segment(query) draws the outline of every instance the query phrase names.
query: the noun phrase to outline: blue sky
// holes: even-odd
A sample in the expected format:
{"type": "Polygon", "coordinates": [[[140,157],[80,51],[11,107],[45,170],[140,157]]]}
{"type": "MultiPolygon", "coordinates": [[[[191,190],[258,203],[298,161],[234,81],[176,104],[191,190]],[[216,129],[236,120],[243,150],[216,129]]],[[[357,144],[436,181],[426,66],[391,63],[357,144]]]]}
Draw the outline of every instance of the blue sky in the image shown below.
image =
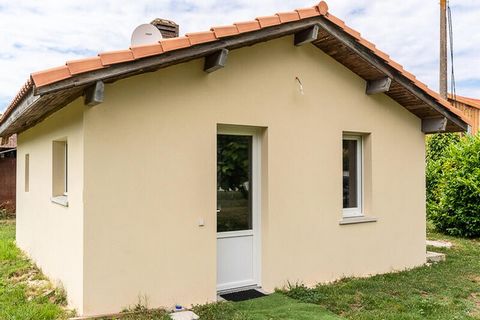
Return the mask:
{"type": "MultiPolygon", "coordinates": [[[[132,30],[139,24],[148,22],[157,17],[175,20],[181,27],[180,33],[207,30],[213,25],[223,25],[256,17],[313,5],[318,2],[310,0],[196,0],[42,0],[0,0],[0,108],[0,112],[5,108],[32,72],[60,65],[66,61],[95,55],[99,52],[128,48],[132,30]]],[[[438,0],[329,0],[328,4],[332,13],[339,17],[388,54],[432,88],[436,90],[438,86],[438,0]]],[[[457,94],[480,98],[480,0],[450,0],[454,23],[455,67],[457,83],[457,94]]]]}

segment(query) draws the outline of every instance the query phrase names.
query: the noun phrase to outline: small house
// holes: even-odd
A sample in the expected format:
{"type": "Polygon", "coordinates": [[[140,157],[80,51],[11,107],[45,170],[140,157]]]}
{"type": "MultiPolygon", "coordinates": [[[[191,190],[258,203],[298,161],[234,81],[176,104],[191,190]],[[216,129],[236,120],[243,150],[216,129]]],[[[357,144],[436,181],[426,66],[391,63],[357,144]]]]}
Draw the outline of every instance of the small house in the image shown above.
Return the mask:
{"type": "Polygon", "coordinates": [[[51,69],[33,73],[0,120],[0,137],[18,134],[17,161],[17,243],[51,279],[60,282],[67,291],[69,303],[83,316],[116,312],[136,302],[139,295],[146,296],[151,307],[195,304],[216,301],[218,293],[255,287],[268,292],[294,281],[310,285],[350,276],[368,276],[419,266],[425,263],[425,134],[439,132],[465,132],[472,125],[465,115],[330,12],[325,1],[317,5],[180,36],[176,34],[151,43],[75,61],[51,69]]]}

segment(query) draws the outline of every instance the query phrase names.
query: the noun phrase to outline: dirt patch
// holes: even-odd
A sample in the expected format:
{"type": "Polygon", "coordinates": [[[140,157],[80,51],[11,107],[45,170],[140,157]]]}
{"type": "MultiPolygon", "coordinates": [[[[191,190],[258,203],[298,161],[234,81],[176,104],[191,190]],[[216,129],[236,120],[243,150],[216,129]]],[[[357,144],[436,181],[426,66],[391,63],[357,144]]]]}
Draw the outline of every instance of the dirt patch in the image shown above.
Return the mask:
{"type": "Polygon", "coordinates": [[[476,283],[480,284],[480,275],[471,275],[467,277],[469,280],[475,283],[476,283]]]}
{"type": "Polygon", "coordinates": [[[32,266],[32,267],[20,270],[12,274],[9,278],[9,282],[14,285],[22,285],[26,287],[26,291],[27,300],[30,301],[39,297],[47,297],[51,303],[66,305],[66,296],[63,288],[60,284],[56,287],[46,278],[36,266],[32,266]]]}
{"type": "Polygon", "coordinates": [[[472,310],[468,314],[474,318],[480,317],[480,293],[472,293],[469,298],[469,300],[473,302],[474,306],[472,310]]]}

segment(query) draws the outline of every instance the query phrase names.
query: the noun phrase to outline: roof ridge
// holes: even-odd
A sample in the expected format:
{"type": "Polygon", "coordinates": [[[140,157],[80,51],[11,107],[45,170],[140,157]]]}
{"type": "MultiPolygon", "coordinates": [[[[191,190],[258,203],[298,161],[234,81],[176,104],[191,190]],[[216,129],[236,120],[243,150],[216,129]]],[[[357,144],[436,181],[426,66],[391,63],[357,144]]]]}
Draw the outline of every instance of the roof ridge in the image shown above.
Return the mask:
{"type": "Polygon", "coordinates": [[[371,51],[408,79],[416,86],[467,123],[471,122],[462,112],[452,106],[449,102],[416,78],[413,74],[405,70],[403,66],[391,59],[389,55],[378,49],[374,44],[363,38],[359,32],[347,26],[345,22],[330,13],[326,2],[322,1],[313,7],[296,9],[294,11],[277,13],[271,16],[258,17],[254,20],[234,23],[232,25],[216,26],[207,31],[193,32],[179,37],[163,39],[156,43],[139,46],[133,46],[128,49],[103,52],[98,54],[98,56],[69,61],[64,65],[32,73],[29,80],[14,99],[0,119],[0,124],[33,86],[37,88],[51,84],[84,73],[107,68],[112,65],[141,59],[147,57],[159,55],[172,51],[204,43],[217,41],[223,38],[254,31],[273,26],[318,16],[322,16],[348,34],[359,43],[371,51]]]}
{"type": "Polygon", "coordinates": [[[306,8],[298,8],[293,11],[277,13],[275,15],[259,17],[252,21],[236,22],[231,25],[215,26],[211,27],[209,31],[204,31],[188,33],[183,36],[162,39],[156,43],[139,46],[132,46],[128,49],[109,51],[100,53],[95,57],[89,57],[75,60],[67,61],[65,65],[47,69],[32,73],[31,78],[37,88],[59,81],[66,79],[78,74],[105,68],[111,65],[135,60],[151,56],[162,54],[166,52],[184,48],[199,44],[218,40],[222,38],[253,31],[272,26],[317,16],[328,14],[328,6],[325,1],[321,1],[320,3],[312,7],[306,8]]]}

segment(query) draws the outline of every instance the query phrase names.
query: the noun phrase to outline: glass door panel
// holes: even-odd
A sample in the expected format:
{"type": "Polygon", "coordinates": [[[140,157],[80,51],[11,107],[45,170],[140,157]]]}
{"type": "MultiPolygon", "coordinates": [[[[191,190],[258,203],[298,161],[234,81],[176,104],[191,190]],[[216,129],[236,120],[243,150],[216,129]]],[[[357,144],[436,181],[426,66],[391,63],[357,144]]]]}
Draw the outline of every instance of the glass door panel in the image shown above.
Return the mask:
{"type": "Polygon", "coordinates": [[[217,137],[217,232],[227,232],[248,230],[252,230],[252,158],[252,136],[218,134],[217,137]]]}

